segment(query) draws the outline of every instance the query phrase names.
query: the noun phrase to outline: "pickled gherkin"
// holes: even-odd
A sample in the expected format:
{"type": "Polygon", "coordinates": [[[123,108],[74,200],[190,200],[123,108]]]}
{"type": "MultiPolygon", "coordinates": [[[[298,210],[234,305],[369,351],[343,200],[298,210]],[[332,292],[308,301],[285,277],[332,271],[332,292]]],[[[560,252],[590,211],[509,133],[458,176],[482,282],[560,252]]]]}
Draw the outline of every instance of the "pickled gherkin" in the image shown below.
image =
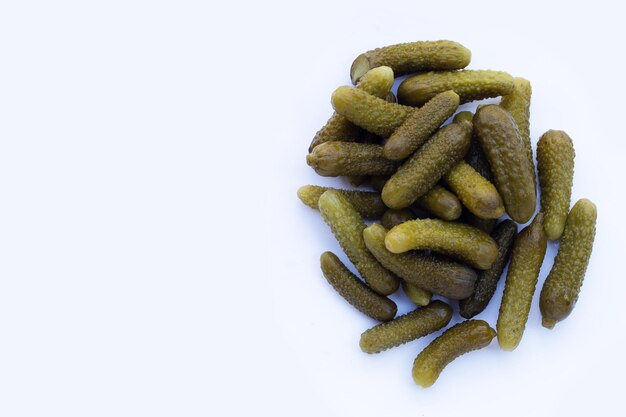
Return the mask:
{"type": "Polygon", "coordinates": [[[346,197],[363,218],[376,218],[381,216],[387,209],[382,200],[379,193],[375,192],[348,190],[340,190],[335,188],[312,185],[306,185],[299,188],[297,194],[301,201],[308,206],[317,210],[319,198],[324,192],[330,189],[336,190],[346,197]]]}
{"type": "Polygon", "coordinates": [[[416,200],[415,204],[417,207],[427,211],[437,217],[444,220],[451,221],[458,219],[462,212],[462,206],[457,196],[441,186],[436,185],[420,198],[416,200]]]}
{"type": "Polygon", "coordinates": [[[386,323],[382,323],[366,331],[361,335],[360,344],[362,351],[372,354],[381,352],[427,335],[436,331],[446,326],[452,318],[452,309],[444,302],[437,300],[425,307],[417,309],[386,323]]]}
{"type": "Polygon", "coordinates": [[[535,217],[532,223],[522,230],[514,241],[511,257],[511,261],[506,279],[504,292],[497,321],[498,342],[503,350],[510,351],[514,350],[520,342],[525,328],[540,269],[545,255],[547,242],[542,223],[542,213],[540,212],[535,217]]]}
{"type": "Polygon", "coordinates": [[[428,256],[423,253],[412,251],[400,254],[395,254],[387,250],[385,246],[385,237],[388,231],[382,225],[373,224],[364,230],[363,235],[367,248],[383,266],[396,274],[408,283],[415,285],[420,288],[451,299],[463,299],[469,297],[473,291],[476,275],[474,270],[462,264],[434,256],[428,256]]]}
{"type": "Polygon", "coordinates": [[[337,142],[331,141],[316,146],[313,150],[306,158],[307,164],[313,168],[320,176],[347,176],[370,175],[389,175],[396,171],[396,163],[385,158],[383,154],[383,145],[348,142],[337,142]]]}
{"type": "Polygon", "coordinates": [[[478,274],[473,293],[470,297],[459,302],[460,310],[460,315],[465,318],[471,318],[483,311],[487,306],[495,291],[496,287],[508,260],[517,230],[515,223],[508,219],[497,225],[496,229],[491,235],[498,245],[498,255],[496,260],[488,270],[480,271],[478,274]]]}
{"type": "Polygon", "coordinates": [[[524,145],[514,121],[508,112],[498,105],[487,105],[478,109],[474,118],[474,127],[477,133],[481,146],[487,157],[493,174],[496,187],[504,202],[507,212],[512,219],[518,223],[526,223],[532,216],[536,207],[536,194],[534,184],[534,169],[529,166],[524,145]]]}
{"type": "Polygon", "coordinates": [[[383,137],[389,137],[404,121],[407,117],[415,111],[415,108],[405,106],[385,101],[366,92],[353,87],[344,86],[336,89],[332,94],[331,101],[333,107],[337,113],[342,115],[356,125],[376,135],[383,137]]]}
{"type": "Polygon", "coordinates": [[[514,87],[513,77],[505,72],[485,70],[464,70],[462,71],[445,71],[421,73],[405,79],[399,86],[397,94],[399,103],[412,106],[421,106],[437,94],[449,90],[455,91],[460,97],[460,104],[482,99],[501,96],[512,92],[514,87]]]}
{"type": "Polygon", "coordinates": [[[386,228],[389,229],[393,227],[406,221],[412,220],[416,218],[415,214],[409,209],[405,208],[406,209],[390,209],[386,210],[382,216],[381,221],[382,225],[386,228]]]}
{"type": "Polygon", "coordinates": [[[465,207],[476,216],[485,219],[496,219],[502,216],[505,210],[503,202],[495,186],[465,162],[461,161],[455,166],[444,176],[444,180],[449,187],[459,198],[465,207]]]}
{"type": "Polygon", "coordinates": [[[572,208],[567,218],[560,246],[552,268],[543,286],[540,297],[540,308],[542,316],[542,325],[547,328],[552,329],[556,323],[568,317],[577,302],[592,250],[595,234],[597,211],[595,204],[587,199],[580,199],[572,208]]]}
{"type": "Polygon", "coordinates": [[[411,300],[415,305],[420,306],[425,306],[429,304],[432,296],[432,293],[419,287],[404,280],[403,279],[402,283],[402,288],[405,293],[411,300]]]}
{"type": "Polygon", "coordinates": [[[404,121],[387,140],[384,146],[384,154],[388,159],[395,160],[402,160],[407,158],[427,140],[441,125],[446,120],[452,115],[459,105],[459,97],[454,91],[447,91],[437,95],[427,102],[423,107],[408,115],[404,121]]]}
{"type": "Polygon", "coordinates": [[[490,268],[498,255],[498,247],[496,243],[488,234],[474,227],[460,223],[450,222],[434,219],[420,219],[406,222],[395,227],[388,232],[385,238],[385,246],[392,253],[402,253],[415,249],[426,249],[445,254],[463,260],[473,267],[484,270],[490,268]]]}
{"type": "MultiPolygon", "coordinates": [[[[474,130],[473,131],[470,146],[468,151],[464,158],[465,162],[466,162],[475,169],[478,173],[489,181],[493,183],[493,178],[486,155],[482,149],[474,130]]],[[[456,123],[463,122],[468,122],[473,125],[473,120],[474,114],[468,111],[459,112],[452,121],[456,123]]]]}
{"type": "Polygon", "coordinates": [[[402,208],[410,206],[420,197],[427,193],[441,178],[447,172],[463,158],[469,146],[471,130],[467,124],[453,123],[442,128],[436,133],[406,161],[397,170],[386,183],[382,191],[382,199],[389,208],[402,208]]]}
{"type": "Polygon", "coordinates": [[[350,75],[353,85],[357,83],[361,77],[373,68],[384,65],[392,68],[397,76],[420,71],[437,70],[451,70],[464,68],[469,64],[471,57],[470,51],[459,43],[445,40],[437,41],[420,41],[393,45],[375,49],[361,54],[353,61],[350,71],[350,75]]]}
{"type": "Polygon", "coordinates": [[[347,198],[335,190],[327,190],[319,198],[319,209],[325,222],[328,224],[340,245],[350,260],[370,287],[379,294],[388,295],[396,291],[399,286],[399,279],[394,274],[383,268],[366,247],[363,238],[363,231],[366,226],[363,220],[347,198]]]}
{"type": "Polygon", "coordinates": [[[388,321],[393,319],[397,311],[397,306],[392,300],[378,294],[372,290],[346,268],[346,267],[333,252],[326,252],[321,255],[320,260],[321,268],[325,277],[337,292],[353,306],[363,313],[379,321],[388,321]]]}
{"type": "Polygon", "coordinates": [[[544,214],[544,228],[549,239],[556,240],[562,235],[569,209],[574,171],[574,161],[575,153],[572,141],[564,131],[549,130],[540,137],[537,146],[537,160],[541,190],[541,207],[544,214]]]}
{"type": "MultiPolygon", "coordinates": [[[[344,117],[336,113],[334,113],[324,126],[317,132],[309,148],[310,153],[316,145],[329,141],[357,141],[361,134],[361,129],[353,124],[344,117]]],[[[359,83],[356,87],[376,97],[386,99],[394,82],[394,74],[392,69],[385,66],[381,66],[367,72],[361,79],[359,83]]]]}
{"type": "Polygon", "coordinates": [[[456,325],[450,328],[428,345],[416,358],[413,365],[412,375],[416,384],[425,388],[431,386],[438,378],[443,369],[451,362],[458,357],[466,353],[483,348],[489,345],[497,333],[484,320],[467,320],[456,325]]]}

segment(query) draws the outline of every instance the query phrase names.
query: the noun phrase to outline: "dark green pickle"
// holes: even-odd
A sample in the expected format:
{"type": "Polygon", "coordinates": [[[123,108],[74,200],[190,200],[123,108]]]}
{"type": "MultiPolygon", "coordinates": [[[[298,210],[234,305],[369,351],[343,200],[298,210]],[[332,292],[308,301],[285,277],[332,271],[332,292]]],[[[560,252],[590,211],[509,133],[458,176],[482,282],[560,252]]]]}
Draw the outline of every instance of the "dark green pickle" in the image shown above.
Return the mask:
{"type": "Polygon", "coordinates": [[[415,214],[408,208],[403,209],[390,209],[386,210],[381,219],[381,223],[385,228],[390,229],[397,225],[416,218],[415,214]]]}

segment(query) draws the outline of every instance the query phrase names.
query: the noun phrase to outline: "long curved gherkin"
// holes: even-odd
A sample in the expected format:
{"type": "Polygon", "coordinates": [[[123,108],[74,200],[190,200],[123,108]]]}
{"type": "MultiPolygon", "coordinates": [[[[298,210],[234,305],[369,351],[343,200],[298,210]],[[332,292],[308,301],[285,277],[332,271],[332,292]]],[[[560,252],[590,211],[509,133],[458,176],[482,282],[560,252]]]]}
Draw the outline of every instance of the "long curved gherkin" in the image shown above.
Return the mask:
{"type": "Polygon", "coordinates": [[[331,98],[331,102],[336,112],[342,115],[356,125],[376,135],[383,137],[388,137],[403,123],[407,116],[415,111],[415,108],[405,106],[388,102],[365,92],[354,87],[343,86],[336,89],[333,93],[331,98]]]}
{"type": "Polygon", "coordinates": [[[358,56],[351,65],[350,74],[352,82],[356,84],[359,79],[371,69],[383,65],[391,67],[397,76],[420,71],[437,70],[451,70],[464,68],[469,64],[471,57],[471,52],[459,43],[445,40],[437,41],[420,41],[393,45],[375,49],[364,53],[358,56]]]}
{"type": "Polygon", "coordinates": [[[399,279],[392,273],[384,268],[368,250],[363,239],[363,231],[366,226],[362,218],[346,197],[336,190],[329,190],[320,195],[318,203],[320,212],[324,220],[329,226],[343,250],[367,283],[373,290],[382,295],[388,295],[396,291],[399,286],[399,279]]]}
{"type": "Polygon", "coordinates": [[[497,323],[498,342],[503,350],[510,351],[514,350],[520,342],[525,328],[540,269],[543,262],[546,250],[547,242],[542,223],[542,213],[540,212],[535,217],[532,223],[522,230],[515,239],[512,251],[510,264],[505,283],[504,293],[500,307],[497,323]]]}
{"type": "Polygon", "coordinates": [[[513,90],[514,84],[513,77],[505,72],[485,70],[464,70],[462,71],[446,71],[421,73],[405,79],[398,88],[397,96],[400,104],[415,106],[421,106],[437,94],[451,89],[459,95],[461,104],[477,100],[509,94],[513,90]]]}
{"type": "Polygon", "coordinates": [[[367,315],[379,321],[387,321],[393,319],[397,311],[397,305],[391,300],[383,296],[376,293],[355,276],[339,259],[336,255],[331,252],[324,252],[320,258],[320,263],[322,271],[326,279],[339,294],[347,301],[357,309],[367,315]]]}
{"type": "MultiPolygon", "coordinates": [[[[316,134],[309,148],[310,153],[315,146],[328,141],[357,141],[361,135],[361,129],[353,124],[344,117],[335,112],[327,122],[316,134]]],[[[365,73],[356,87],[376,97],[386,99],[394,82],[394,74],[392,69],[386,66],[380,66],[365,73]]]]}
{"type": "Polygon", "coordinates": [[[540,297],[540,308],[542,316],[542,326],[552,329],[556,323],[568,317],[577,302],[592,250],[595,236],[595,230],[597,215],[596,205],[587,199],[580,199],[572,208],[568,216],[558,252],[551,270],[543,286],[540,297]]]}
{"type": "Polygon", "coordinates": [[[346,197],[363,218],[374,218],[379,217],[384,214],[387,209],[382,200],[379,193],[375,192],[352,190],[343,190],[327,187],[312,185],[305,185],[298,189],[297,194],[300,200],[306,205],[316,210],[318,209],[319,197],[326,191],[330,189],[336,190],[346,197]]]}
{"type": "Polygon", "coordinates": [[[556,240],[562,235],[569,209],[574,171],[574,164],[575,152],[571,138],[564,131],[549,130],[540,137],[537,146],[537,160],[539,179],[541,187],[541,207],[544,214],[544,228],[549,239],[556,240]]]}
{"type": "Polygon", "coordinates": [[[363,351],[371,354],[380,352],[400,345],[430,334],[446,326],[452,318],[452,309],[444,302],[437,300],[425,307],[419,308],[386,323],[382,323],[362,333],[360,341],[360,346],[363,351]]]}

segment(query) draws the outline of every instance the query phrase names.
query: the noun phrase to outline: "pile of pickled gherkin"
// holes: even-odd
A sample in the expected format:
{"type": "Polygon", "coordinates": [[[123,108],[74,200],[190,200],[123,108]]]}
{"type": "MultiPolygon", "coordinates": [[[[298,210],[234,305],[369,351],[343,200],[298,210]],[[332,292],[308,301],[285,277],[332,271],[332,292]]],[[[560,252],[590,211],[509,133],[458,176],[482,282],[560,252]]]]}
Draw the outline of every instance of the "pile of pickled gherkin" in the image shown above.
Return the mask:
{"type": "Polygon", "coordinates": [[[331,99],[335,112],[313,138],[306,161],[320,176],[345,176],[356,189],[346,190],[306,184],[297,191],[302,202],[317,210],[362,278],[355,275],[331,252],[322,253],[320,260],[322,273],[339,294],[360,311],[381,323],[361,334],[360,348],[371,355],[444,329],[453,317],[450,303],[458,302],[460,315],[466,320],[442,332],[414,359],[412,374],[416,384],[426,388],[434,383],[445,366],[461,354],[488,346],[495,336],[502,350],[515,350],[522,338],[549,239],[560,243],[553,266],[541,289],[539,306],[544,327],[551,329],[572,312],[580,292],[594,241],[597,207],[588,199],[580,199],[570,208],[575,153],[571,138],[562,130],[549,130],[539,138],[536,152],[538,183],[529,131],[531,82],[500,71],[463,69],[470,63],[471,52],[459,43],[448,41],[421,41],[378,48],[357,56],[349,72],[354,86],[337,87],[331,99]],[[487,321],[472,319],[490,303],[507,262],[509,266],[495,330],[487,321]],[[397,318],[397,306],[388,296],[401,288],[418,308],[397,318]],[[501,96],[500,104],[479,105],[475,113],[457,110],[462,103],[501,96]],[[400,83],[395,96],[391,91],[396,77],[415,73],[400,83]],[[536,215],[538,188],[541,192],[539,210],[536,215]],[[518,232],[518,226],[531,222],[518,232]]]}

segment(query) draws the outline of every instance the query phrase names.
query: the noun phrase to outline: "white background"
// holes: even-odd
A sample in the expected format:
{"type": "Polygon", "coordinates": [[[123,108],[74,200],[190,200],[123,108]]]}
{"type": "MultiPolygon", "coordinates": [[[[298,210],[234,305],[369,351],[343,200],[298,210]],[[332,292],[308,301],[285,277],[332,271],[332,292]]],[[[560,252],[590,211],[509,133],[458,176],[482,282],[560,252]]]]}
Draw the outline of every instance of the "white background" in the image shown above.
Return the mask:
{"type": "MultiPolygon", "coordinates": [[[[26,1],[0,2],[0,416],[331,416],[570,415],[614,413],[621,408],[624,371],[624,204],[624,27],[619,2],[515,2],[488,1],[406,2],[226,2],[219,4],[197,1],[26,1]],[[589,197],[597,204],[599,215],[596,243],[579,303],[571,316],[552,331],[543,330],[535,301],[521,346],[511,354],[500,351],[496,343],[454,361],[429,390],[415,386],[410,375],[413,358],[435,335],[377,355],[366,355],[357,348],[360,333],[374,324],[335,294],[319,272],[318,257],[325,250],[341,251],[317,213],[298,202],[296,189],[306,183],[346,185],[337,179],[320,179],[304,162],[311,137],[330,115],[329,95],[337,86],[349,83],[348,68],[359,52],[409,40],[456,39],[474,53],[470,68],[503,70],[530,79],[533,85],[531,132],[534,143],[546,129],[565,129],[574,140],[577,154],[573,198],[589,197]]],[[[488,309],[479,316],[495,326],[501,286],[488,309]]],[[[551,244],[541,273],[540,284],[549,270],[555,251],[551,244]]],[[[402,313],[412,307],[405,297],[394,296],[402,313]]]]}

